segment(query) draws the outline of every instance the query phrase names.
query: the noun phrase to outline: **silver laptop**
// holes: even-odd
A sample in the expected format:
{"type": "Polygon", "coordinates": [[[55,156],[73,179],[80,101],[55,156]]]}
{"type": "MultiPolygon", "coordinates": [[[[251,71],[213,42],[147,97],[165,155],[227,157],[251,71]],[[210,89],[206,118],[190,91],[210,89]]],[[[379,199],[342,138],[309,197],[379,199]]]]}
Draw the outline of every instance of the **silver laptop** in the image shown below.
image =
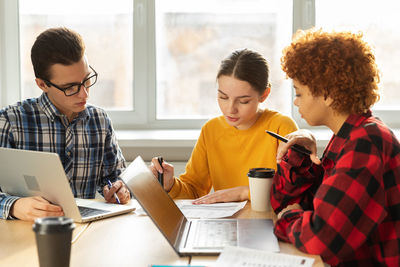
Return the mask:
{"type": "Polygon", "coordinates": [[[62,206],[65,216],[72,218],[76,222],[86,222],[112,216],[129,212],[135,209],[128,205],[121,205],[106,203],[100,200],[74,199],[74,197],[64,170],[58,155],[55,153],[41,152],[25,150],[5,148],[0,148],[0,185],[1,191],[12,195],[24,197],[33,196],[41,196],[50,202],[57,205],[62,206]]]}
{"type": "Polygon", "coordinates": [[[139,203],[174,249],[178,255],[182,256],[191,255],[216,255],[220,253],[225,246],[240,246],[271,251],[279,251],[279,247],[277,239],[273,233],[273,225],[272,220],[268,219],[198,219],[188,220],[161,186],[141,158],[137,157],[128,167],[121,176],[139,203]]]}

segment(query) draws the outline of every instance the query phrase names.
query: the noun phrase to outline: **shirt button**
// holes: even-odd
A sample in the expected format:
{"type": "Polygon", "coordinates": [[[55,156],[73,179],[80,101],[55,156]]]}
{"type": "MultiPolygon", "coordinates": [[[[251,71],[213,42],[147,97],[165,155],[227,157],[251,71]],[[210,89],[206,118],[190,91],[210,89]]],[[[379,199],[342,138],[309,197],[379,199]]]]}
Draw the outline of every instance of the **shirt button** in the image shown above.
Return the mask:
{"type": "Polygon", "coordinates": [[[67,154],[69,157],[71,154],[71,152],[68,151],[67,154]]]}

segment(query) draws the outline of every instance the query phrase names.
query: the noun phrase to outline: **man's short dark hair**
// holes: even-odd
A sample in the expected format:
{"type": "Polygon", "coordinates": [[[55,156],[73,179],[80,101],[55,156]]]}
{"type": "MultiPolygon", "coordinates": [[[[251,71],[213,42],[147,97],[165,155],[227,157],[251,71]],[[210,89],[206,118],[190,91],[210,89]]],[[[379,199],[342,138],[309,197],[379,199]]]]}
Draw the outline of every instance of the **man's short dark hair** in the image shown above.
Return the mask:
{"type": "Polygon", "coordinates": [[[59,28],[50,28],[40,34],[33,45],[31,51],[31,58],[36,78],[39,78],[49,80],[51,79],[50,67],[55,64],[71,65],[80,61],[84,55],[85,49],[85,45],[80,35],[72,30],[64,27],[59,28]]]}

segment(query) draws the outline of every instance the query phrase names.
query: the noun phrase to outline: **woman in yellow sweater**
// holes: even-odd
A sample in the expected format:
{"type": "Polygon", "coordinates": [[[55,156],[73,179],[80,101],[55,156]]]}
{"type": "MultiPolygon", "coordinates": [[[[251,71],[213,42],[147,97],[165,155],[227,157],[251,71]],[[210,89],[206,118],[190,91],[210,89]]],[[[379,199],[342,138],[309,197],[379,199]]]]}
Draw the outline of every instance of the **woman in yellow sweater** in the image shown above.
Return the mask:
{"type": "Polygon", "coordinates": [[[174,167],[170,164],[164,161],[161,168],[157,158],[153,158],[150,168],[156,177],[158,171],[164,173],[164,188],[172,198],[196,199],[194,204],[250,200],[247,173],[250,168],[261,167],[276,168],[276,153],[278,145],[277,139],[273,138],[266,134],[264,130],[269,130],[284,136],[296,130],[297,126],[293,120],[275,111],[259,109],[259,105],[267,98],[270,92],[269,77],[269,69],[266,60],[259,54],[253,51],[246,49],[235,51],[227,58],[222,61],[217,77],[218,87],[218,103],[223,115],[210,120],[202,127],[200,136],[192,152],[191,157],[186,166],[185,173],[178,178],[174,176],[174,167]],[[215,192],[208,194],[213,187],[215,192]]]}

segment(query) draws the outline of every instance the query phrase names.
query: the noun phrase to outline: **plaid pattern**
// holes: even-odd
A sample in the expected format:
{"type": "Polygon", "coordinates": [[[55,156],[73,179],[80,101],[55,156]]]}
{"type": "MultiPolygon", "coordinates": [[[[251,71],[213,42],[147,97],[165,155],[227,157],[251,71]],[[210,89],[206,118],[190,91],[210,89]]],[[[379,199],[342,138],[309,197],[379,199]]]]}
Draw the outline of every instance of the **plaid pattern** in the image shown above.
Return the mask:
{"type": "Polygon", "coordinates": [[[289,204],[298,203],[302,206],[304,210],[293,210],[285,212],[281,219],[276,222],[275,233],[282,240],[292,243],[298,248],[306,253],[321,255],[324,261],[334,266],[400,266],[400,145],[393,133],[380,121],[372,116],[370,111],[362,115],[350,115],[336,136],[332,137],[324,153],[321,166],[312,164],[309,158],[290,150],[278,168],[272,189],[271,202],[276,214],[289,204]]]}
{"type": "MultiPolygon", "coordinates": [[[[59,112],[44,93],[38,98],[32,98],[8,107],[0,111],[0,146],[4,147],[58,153],[69,181],[74,196],[81,198],[94,198],[97,189],[102,194],[102,188],[106,183],[106,179],[113,181],[119,176],[125,166],[125,162],[118,144],[109,118],[104,110],[90,105],[83,111],[70,123],[66,117],[59,112]]],[[[0,215],[3,219],[8,218],[10,207],[17,198],[0,192],[0,215]]]]}

